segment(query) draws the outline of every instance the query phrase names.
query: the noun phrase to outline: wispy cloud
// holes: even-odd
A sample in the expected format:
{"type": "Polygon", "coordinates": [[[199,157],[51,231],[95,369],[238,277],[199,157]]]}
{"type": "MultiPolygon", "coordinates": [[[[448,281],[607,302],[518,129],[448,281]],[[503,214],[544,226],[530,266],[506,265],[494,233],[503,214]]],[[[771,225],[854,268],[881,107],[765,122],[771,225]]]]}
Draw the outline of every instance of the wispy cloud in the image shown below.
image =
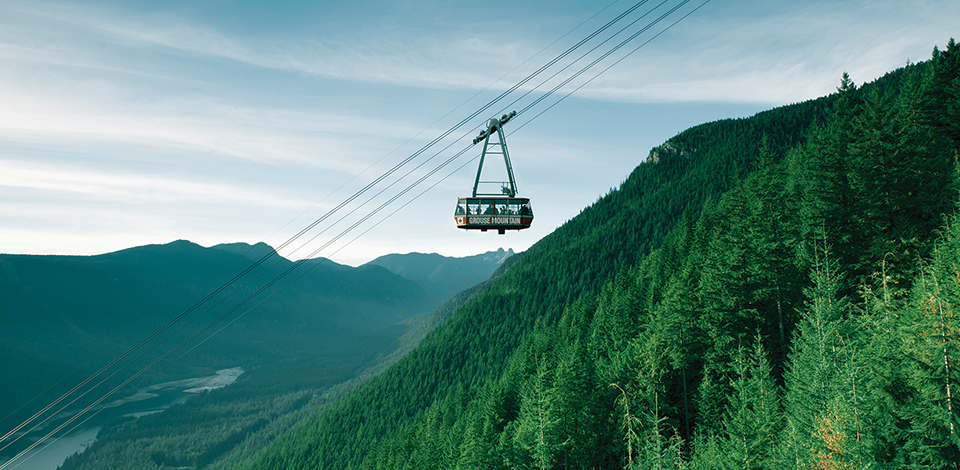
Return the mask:
{"type": "Polygon", "coordinates": [[[580,95],[613,101],[702,102],[749,102],[784,104],[813,98],[834,91],[843,72],[847,71],[859,82],[872,80],[909,61],[928,60],[933,44],[944,44],[955,29],[955,20],[960,17],[960,3],[943,1],[909,2],[880,1],[876,2],[747,2],[731,13],[729,4],[714,2],[667,34],[584,89],[580,95]]]}
{"type": "Polygon", "coordinates": [[[202,200],[206,204],[230,204],[293,208],[306,207],[310,201],[278,197],[275,193],[247,185],[219,184],[207,181],[191,181],[186,179],[109,171],[97,171],[65,165],[52,165],[32,162],[0,160],[0,187],[25,189],[36,191],[61,193],[68,197],[81,197],[104,200],[121,200],[130,205],[146,203],[189,203],[202,200]]]}
{"type": "MultiPolygon", "coordinates": [[[[944,42],[955,18],[960,17],[960,6],[956,2],[932,1],[918,4],[899,2],[749,2],[731,5],[716,1],[582,91],[581,96],[628,101],[708,101],[792,102],[832,89],[838,69],[859,72],[866,81],[908,60],[924,60],[929,54],[930,44],[944,42]]],[[[20,13],[70,25],[79,31],[132,47],[149,47],[242,63],[255,67],[343,80],[429,88],[481,88],[489,85],[501,74],[530,57],[552,38],[489,31],[440,28],[423,35],[424,30],[386,29],[363,35],[344,26],[319,34],[307,35],[276,32],[253,34],[229,34],[187,18],[163,14],[139,15],[132,12],[63,5],[56,7],[21,8],[20,13]]],[[[522,28],[523,18],[503,26],[507,30],[522,28]]]]}
{"type": "MultiPolygon", "coordinates": [[[[351,32],[334,31],[328,34],[305,36],[281,33],[263,34],[226,34],[209,25],[197,23],[189,18],[157,14],[147,16],[115,9],[105,10],[87,5],[58,4],[55,9],[50,4],[38,6],[21,6],[14,11],[31,21],[66,26],[78,36],[85,36],[77,47],[94,38],[131,48],[157,48],[171,52],[234,61],[256,67],[345,80],[410,86],[456,88],[484,86],[490,83],[486,65],[516,62],[510,55],[517,45],[505,43],[497,32],[488,35],[455,33],[446,37],[447,31],[437,31],[437,35],[424,36],[392,35],[398,31],[378,31],[379,34],[364,36],[351,32]]],[[[37,60],[75,62],[72,54],[59,55],[49,49],[35,55],[37,60]]]]}

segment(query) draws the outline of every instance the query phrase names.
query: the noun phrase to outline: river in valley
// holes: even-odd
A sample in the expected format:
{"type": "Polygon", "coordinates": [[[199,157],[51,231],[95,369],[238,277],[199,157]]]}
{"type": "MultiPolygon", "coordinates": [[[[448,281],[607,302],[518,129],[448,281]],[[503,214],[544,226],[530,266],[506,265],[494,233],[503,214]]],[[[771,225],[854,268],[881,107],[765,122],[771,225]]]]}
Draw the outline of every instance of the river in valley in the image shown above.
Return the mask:
{"type": "Polygon", "coordinates": [[[182,403],[192,395],[203,391],[221,388],[233,383],[244,372],[241,367],[219,370],[214,375],[161,383],[142,388],[132,394],[113,401],[101,407],[98,413],[82,425],[56,440],[48,440],[15,461],[9,461],[67,419],[76,414],[79,410],[67,411],[43,428],[39,428],[23,437],[13,446],[0,453],[0,467],[4,470],[55,470],[69,456],[82,451],[94,442],[101,427],[113,419],[124,416],[141,416],[162,411],[177,403],[182,403]]]}

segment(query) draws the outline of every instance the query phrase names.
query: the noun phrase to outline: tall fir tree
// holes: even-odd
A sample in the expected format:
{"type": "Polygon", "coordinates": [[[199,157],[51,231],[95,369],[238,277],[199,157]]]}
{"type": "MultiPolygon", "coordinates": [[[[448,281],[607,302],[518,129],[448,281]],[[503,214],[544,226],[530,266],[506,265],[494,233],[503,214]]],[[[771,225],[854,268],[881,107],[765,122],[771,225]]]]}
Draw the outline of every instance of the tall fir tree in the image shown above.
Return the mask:
{"type": "Polygon", "coordinates": [[[953,149],[960,148],[960,46],[952,37],[948,42],[944,50],[934,47],[930,67],[925,77],[924,90],[924,117],[927,122],[937,129],[938,133],[950,139],[953,143],[953,149]]]}
{"type": "Polygon", "coordinates": [[[785,468],[852,468],[857,457],[849,430],[852,422],[848,406],[849,392],[841,367],[846,343],[843,335],[847,329],[847,312],[849,305],[844,297],[837,297],[840,283],[836,263],[818,242],[817,262],[811,275],[813,286],[807,290],[808,304],[797,330],[785,378],[786,390],[784,402],[785,418],[784,429],[780,442],[779,457],[785,468]]]}
{"type": "Polygon", "coordinates": [[[903,440],[909,466],[914,468],[955,469],[960,465],[960,413],[957,409],[956,397],[957,383],[956,361],[960,356],[960,316],[957,311],[960,299],[960,226],[955,219],[948,228],[947,234],[914,290],[910,306],[906,309],[902,329],[903,353],[907,367],[911,397],[898,410],[908,423],[903,440]]]}
{"type": "Polygon", "coordinates": [[[559,441],[561,420],[554,416],[551,410],[549,390],[550,386],[547,369],[541,358],[536,358],[536,371],[527,381],[523,389],[521,405],[514,437],[514,441],[524,451],[519,454],[519,460],[515,465],[543,470],[554,468],[558,451],[564,446],[564,442],[559,441]]]}
{"type": "Polygon", "coordinates": [[[672,373],[670,353],[676,342],[654,323],[635,340],[631,349],[636,361],[634,365],[636,373],[633,383],[636,393],[639,445],[634,468],[654,469],[659,470],[676,468],[681,464],[682,440],[677,429],[676,401],[668,398],[667,389],[669,382],[668,378],[672,373]]]}
{"type": "Polygon", "coordinates": [[[557,420],[557,440],[560,446],[557,457],[558,467],[564,469],[586,469],[599,467],[606,459],[605,453],[600,451],[604,439],[609,437],[601,431],[603,427],[603,413],[600,404],[599,384],[593,361],[582,341],[578,338],[561,348],[554,378],[549,394],[551,398],[549,405],[548,414],[557,420]]]}
{"type": "Polygon", "coordinates": [[[722,456],[726,469],[763,469],[776,467],[776,436],[780,435],[782,414],[780,407],[778,387],[772,374],[772,369],[762,344],[761,337],[758,335],[752,348],[739,347],[734,359],[735,375],[723,423],[722,456]]]}
{"type": "Polygon", "coordinates": [[[836,248],[834,256],[839,264],[854,272],[853,277],[847,277],[839,287],[842,294],[852,294],[858,284],[857,273],[861,272],[858,262],[864,239],[857,237],[861,229],[857,206],[860,195],[851,180],[853,163],[850,154],[850,146],[857,138],[855,122],[863,107],[862,91],[858,89],[847,73],[844,72],[828,126],[815,132],[804,147],[800,156],[803,193],[802,218],[806,223],[803,227],[802,239],[805,243],[802,253],[808,265],[812,265],[815,247],[813,243],[819,231],[824,231],[836,248]]]}

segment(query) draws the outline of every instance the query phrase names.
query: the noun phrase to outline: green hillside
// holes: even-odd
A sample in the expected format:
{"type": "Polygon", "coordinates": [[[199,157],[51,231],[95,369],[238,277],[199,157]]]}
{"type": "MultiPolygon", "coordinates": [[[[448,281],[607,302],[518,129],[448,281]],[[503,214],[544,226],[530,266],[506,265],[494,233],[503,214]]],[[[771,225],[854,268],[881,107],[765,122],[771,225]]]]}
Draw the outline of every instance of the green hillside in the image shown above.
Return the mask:
{"type": "MultiPolygon", "coordinates": [[[[636,266],[651,263],[648,256],[667,239],[676,240],[685,229],[702,238],[714,233],[714,228],[693,231],[714,219],[721,195],[742,182],[755,168],[782,168],[771,158],[810,145],[832,116],[840,96],[832,96],[767,111],[745,119],[719,121],[691,128],[653,150],[622,184],[527,251],[505,262],[499,279],[461,309],[395,365],[328,410],[316,416],[313,423],[280,440],[245,468],[360,468],[366,457],[368,464],[385,468],[472,468],[472,462],[458,460],[473,444],[463,440],[472,430],[465,421],[484,393],[498,393],[492,384],[504,382],[518,359],[509,359],[533,347],[539,332],[555,331],[561,320],[583,328],[590,328],[594,298],[618,272],[621,280],[632,278],[636,266]]],[[[497,421],[484,424],[487,436],[497,441],[478,445],[476,452],[492,456],[499,442],[513,438],[503,427],[517,418],[520,406],[527,398],[506,392],[496,404],[497,421]]],[[[638,315],[638,300],[617,299],[614,303],[621,314],[606,316],[634,335],[640,324],[628,318],[638,315]]],[[[885,76],[863,90],[900,90],[908,76],[921,70],[915,67],[885,76]]],[[[613,357],[629,343],[631,338],[612,335],[594,345],[589,354],[613,357]]],[[[671,263],[657,265],[660,274],[649,289],[664,289],[669,278],[685,262],[684,254],[674,252],[671,263]]],[[[784,283],[780,290],[782,296],[799,295],[787,288],[803,284],[792,269],[777,273],[784,283]]],[[[700,353],[731,354],[729,342],[708,349],[708,337],[700,336],[696,345],[700,353]]],[[[691,371],[686,382],[691,394],[699,390],[704,371],[691,371]]],[[[783,336],[788,337],[798,314],[784,309],[783,336]]],[[[728,320],[718,313],[716,326],[705,316],[703,331],[722,330],[728,320]]],[[[502,455],[485,462],[493,466],[531,464],[503,459],[502,455]]],[[[675,241],[652,256],[665,256],[665,250],[680,250],[675,241]]],[[[692,272],[684,281],[699,282],[692,272]]],[[[545,466],[563,468],[557,460],[545,466]]],[[[504,386],[518,391],[519,384],[504,386]]],[[[779,210],[791,209],[776,202],[779,210]]],[[[780,249],[796,251],[792,245],[780,249]]],[[[590,364],[578,358],[576,364],[590,364]]]]}
{"type": "MultiPolygon", "coordinates": [[[[821,469],[886,468],[947,469],[960,467],[960,417],[954,400],[958,377],[954,364],[960,352],[960,275],[960,222],[957,218],[960,80],[960,48],[951,40],[945,51],[934,50],[933,60],[886,77],[881,85],[858,88],[844,76],[826,125],[812,130],[809,139],[782,154],[772,146],[773,137],[754,141],[761,148],[759,169],[701,212],[675,226],[660,247],[631,267],[622,269],[598,291],[568,304],[558,319],[547,313],[527,329],[504,365],[485,377],[453,376],[446,391],[399,426],[385,428],[364,454],[362,468],[422,469],[461,468],[804,468],[821,469]]],[[[319,426],[297,437],[308,442],[278,455],[311,458],[326,450],[319,426]]],[[[319,468],[352,468],[359,459],[341,462],[321,461],[319,468]]],[[[476,312],[464,309],[451,321],[477,322],[476,312]]],[[[463,338],[483,337],[479,332],[462,329],[463,338]]],[[[281,459],[258,461],[258,469],[281,459]]]]}
{"type": "Polygon", "coordinates": [[[231,386],[199,395],[159,413],[138,417],[121,417],[106,424],[100,431],[95,442],[83,452],[66,459],[61,469],[118,469],[183,468],[234,469],[311,416],[347,394],[368,377],[381,372],[418,344],[426,333],[446,319],[467,300],[484,289],[490,280],[459,293],[430,313],[419,315],[370,336],[357,339],[350,344],[334,349],[319,357],[303,357],[267,364],[245,374],[231,386]],[[358,371],[341,382],[333,384],[331,380],[343,377],[317,367],[329,355],[342,368],[358,371]]]}

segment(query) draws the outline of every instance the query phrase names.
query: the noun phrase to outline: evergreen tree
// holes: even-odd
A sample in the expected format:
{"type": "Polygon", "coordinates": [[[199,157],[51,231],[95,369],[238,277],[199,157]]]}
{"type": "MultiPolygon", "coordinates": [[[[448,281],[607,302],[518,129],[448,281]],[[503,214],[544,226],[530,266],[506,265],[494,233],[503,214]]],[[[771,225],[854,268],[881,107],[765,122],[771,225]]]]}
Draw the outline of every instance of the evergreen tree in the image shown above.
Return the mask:
{"type": "Polygon", "coordinates": [[[805,243],[803,256],[809,265],[813,264],[815,248],[812,241],[816,238],[818,231],[824,231],[836,248],[834,255],[837,262],[852,274],[839,288],[841,294],[850,295],[859,283],[858,275],[866,270],[859,265],[863,239],[858,236],[862,228],[862,222],[858,214],[858,203],[860,196],[851,178],[853,174],[853,163],[850,154],[851,144],[857,140],[856,118],[863,111],[862,93],[851,80],[848,74],[844,73],[828,127],[815,132],[800,156],[803,192],[802,218],[806,222],[802,236],[805,243]]]}
{"type": "Polygon", "coordinates": [[[790,328],[796,321],[796,306],[802,300],[796,296],[801,292],[802,271],[796,262],[795,256],[801,232],[801,220],[797,215],[800,210],[800,198],[788,189],[788,179],[785,162],[778,162],[765,135],[760,147],[761,167],[753,177],[746,182],[748,211],[745,237],[751,240],[754,254],[750,260],[757,277],[754,298],[759,315],[757,328],[760,330],[770,352],[775,373],[781,376],[788,349],[787,340],[790,328]]]}
{"type": "Polygon", "coordinates": [[[758,334],[754,347],[749,352],[743,347],[738,348],[734,361],[736,376],[732,385],[732,390],[723,423],[724,435],[722,453],[727,469],[762,469],[775,467],[775,453],[776,437],[780,431],[781,412],[779,402],[779,395],[770,365],[758,334]]]}
{"type": "Polygon", "coordinates": [[[960,147],[960,45],[951,38],[947,44],[946,49],[941,51],[936,46],[933,51],[929,70],[925,78],[924,91],[924,115],[925,121],[937,129],[937,133],[946,137],[952,141],[954,150],[960,147]]]}
{"type": "Polygon", "coordinates": [[[881,289],[881,296],[872,295],[872,291],[868,292],[870,301],[866,312],[857,318],[858,328],[864,333],[858,343],[863,353],[863,371],[859,389],[862,398],[861,439],[864,453],[879,468],[905,468],[907,460],[904,455],[904,437],[901,430],[910,426],[909,422],[900,413],[904,404],[912,399],[907,369],[904,365],[899,327],[902,313],[902,305],[895,304],[892,297],[884,297],[881,289]]]}
{"type": "Polygon", "coordinates": [[[616,401],[620,415],[621,430],[626,454],[624,460],[623,468],[626,470],[632,470],[638,466],[637,459],[637,454],[641,441],[638,431],[640,419],[630,409],[631,400],[626,391],[618,383],[612,383],[609,385],[618,391],[616,401]]]}
{"type": "Polygon", "coordinates": [[[713,470],[718,468],[722,468],[727,458],[717,436],[712,434],[698,434],[694,439],[694,452],[688,463],[689,468],[697,470],[713,470]]]}
{"type": "Polygon", "coordinates": [[[460,450],[460,456],[457,463],[457,469],[487,469],[498,468],[503,463],[503,459],[498,450],[499,433],[503,431],[507,414],[506,393],[502,380],[487,385],[478,393],[478,400],[472,403],[467,416],[462,417],[467,423],[460,450]]]}
{"type": "Polygon", "coordinates": [[[548,373],[543,363],[538,359],[535,374],[528,379],[523,390],[520,412],[517,420],[518,424],[515,433],[514,440],[525,452],[515,464],[528,468],[535,468],[543,470],[553,468],[558,450],[566,444],[559,441],[559,431],[560,420],[551,413],[550,398],[548,394],[549,385],[547,377],[548,373]]]}
{"type": "Polygon", "coordinates": [[[681,462],[680,458],[682,442],[677,431],[676,422],[676,408],[668,401],[667,387],[668,383],[667,378],[671,372],[670,361],[672,338],[665,336],[656,323],[651,325],[636,339],[632,348],[635,359],[636,376],[633,382],[636,391],[637,415],[639,445],[635,462],[636,468],[649,468],[659,470],[677,467],[681,462]]]}
{"type": "Polygon", "coordinates": [[[784,430],[780,442],[780,459],[790,468],[847,468],[856,460],[848,432],[851,422],[848,404],[847,388],[841,367],[845,345],[842,335],[846,329],[846,310],[850,307],[844,298],[838,298],[839,280],[836,263],[824,249],[818,252],[818,261],[811,275],[813,286],[807,290],[808,304],[797,330],[799,335],[794,342],[786,375],[785,416],[784,430]]]}
{"type": "Polygon", "coordinates": [[[951,225],[944,243],[936,251],[933,259],[914,292],[911,304],[906,312],[903,330],[904,351],[912,394],[910,402],[903,403],[900,411],[909,423],[904,440],[909,465],[914,468],[957,468],[960,463],[960,414],[957,409],[956,397],[957,383],[956,361],[960,354],[960,316],[955,309],[960,302],[960,226],[955,221],[951,225]]]}
{"type": "Polygon", "coordinates": [[[624,270],[619,272],[613,281],[606,284],[598,298],[596,311],[591,322],[590,339],[591,354],[598,358],[598,366],[601,370],[601,374],[610,375],[605,368],[619,361],[623,360],[622,355],[636,331],[637,318],[640,308],[641,302],[634,287],[635,277],[630,270],[624,270]]]}
{"type": "Polygon", "coordinates": [[[561,349],[554,379],[550,391],[549,414],[557,419],[557,440],[561,445],[557,458],[560,469],[583,469],[596,468],[604,459],[604,452],[600,451],[604,436],[601,432],[603,411],[599,405],[600,401],[599,386],[593,362],[581,340],[575,339],[572,344],[567,345],[561,349]]]}

